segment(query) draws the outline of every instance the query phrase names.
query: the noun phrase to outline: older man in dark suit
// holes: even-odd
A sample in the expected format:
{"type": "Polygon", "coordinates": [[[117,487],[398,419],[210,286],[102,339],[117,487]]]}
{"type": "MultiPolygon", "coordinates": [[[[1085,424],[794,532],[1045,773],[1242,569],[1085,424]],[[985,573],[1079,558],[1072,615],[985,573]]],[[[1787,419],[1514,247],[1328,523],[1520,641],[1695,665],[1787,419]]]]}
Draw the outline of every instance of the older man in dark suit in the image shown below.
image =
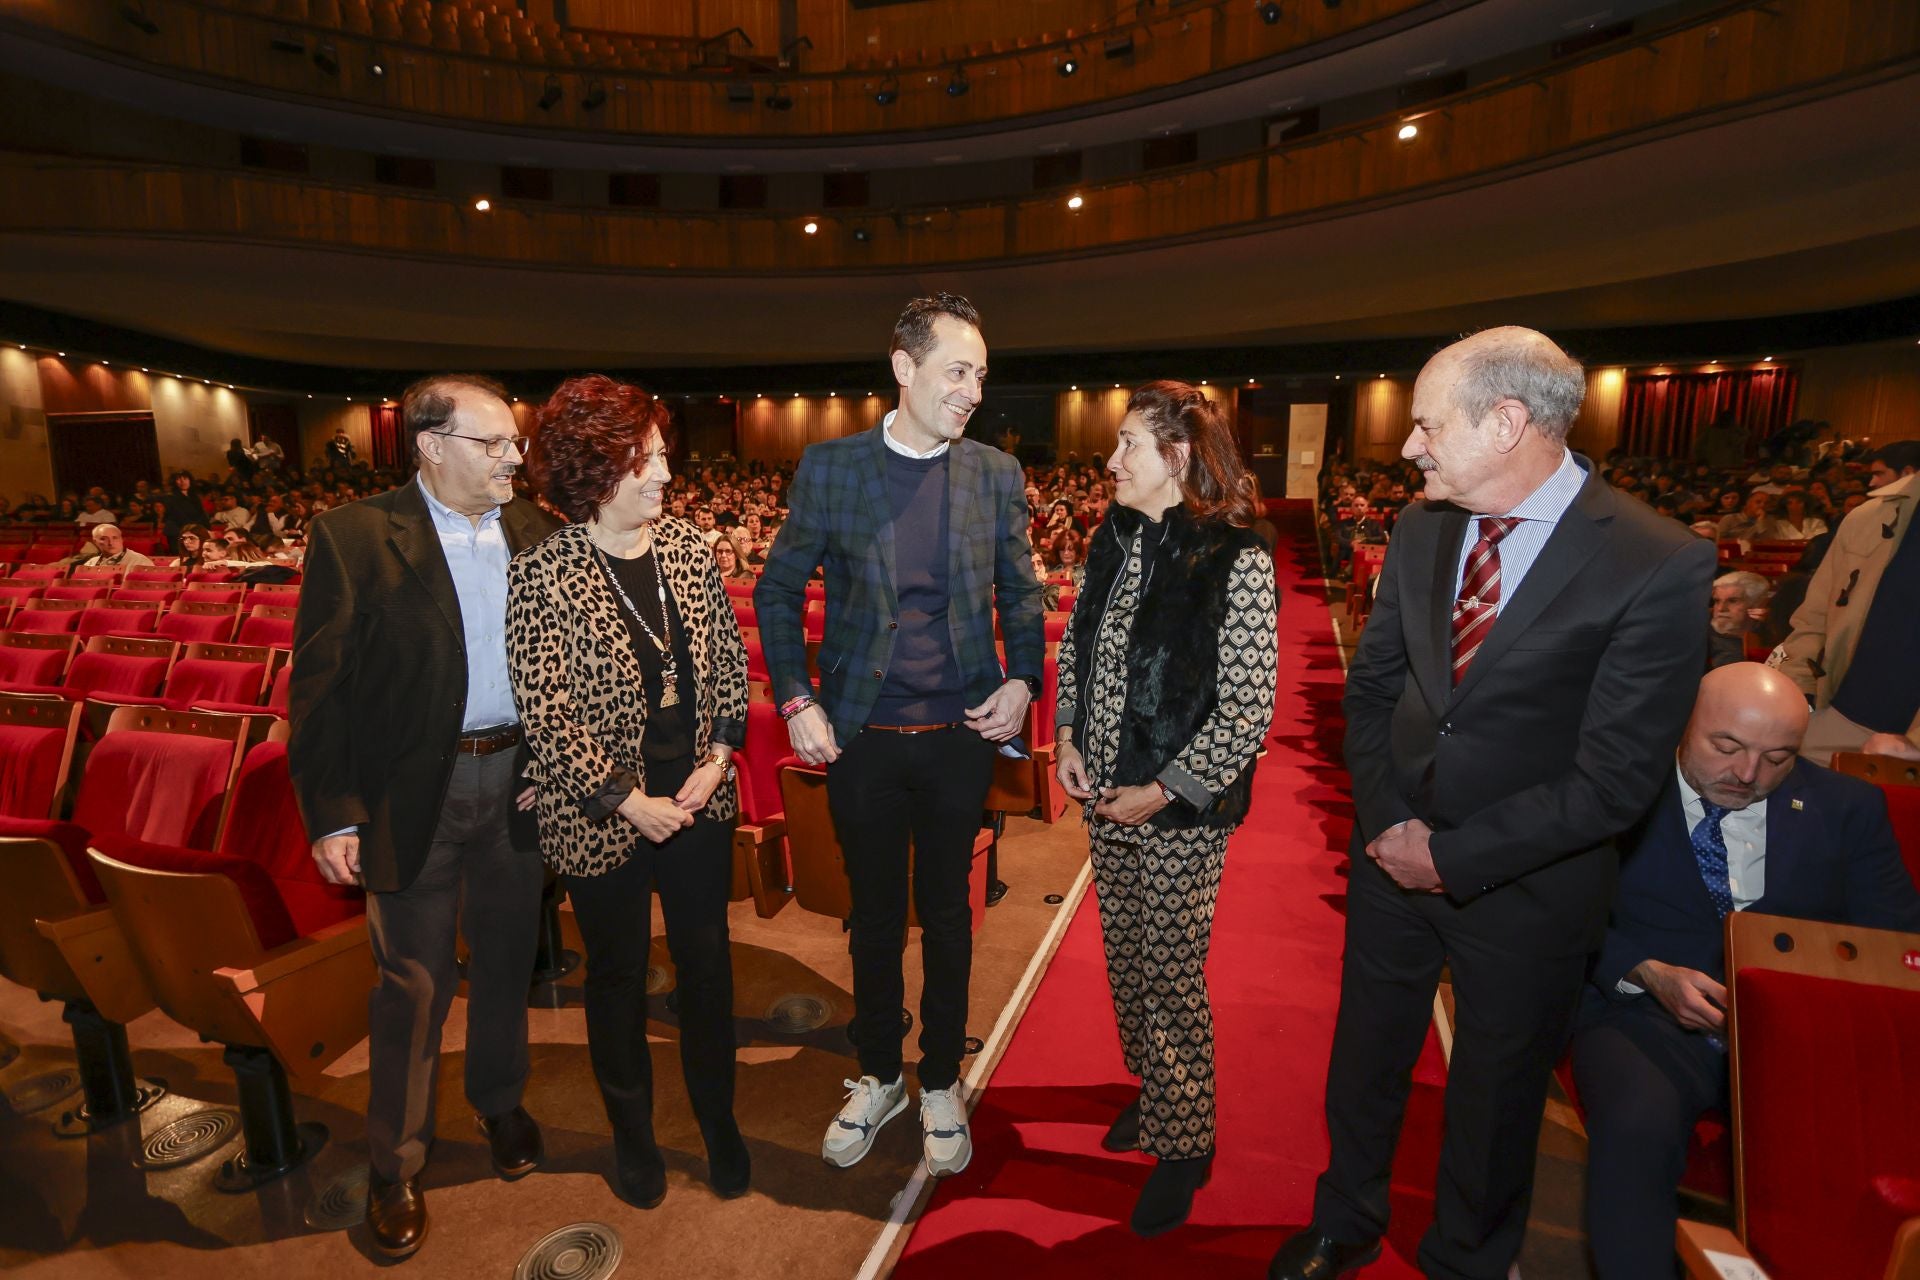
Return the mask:
{"type": "Polygon", "coordinates": [[[1434,356],[1417,379],[1406,456],[1422,468],[1427,502],[1409,507],[1397,522],[1373,610],[1348,677],[1346,754],[1356,804],[1342,993],[1325,1095],[1332,1158],[1317,1187],[1312,1224],[1281,1247],[1268,1272],[1276,1280],[1324,1280],[1356,1270],[1377,1252],[1387,1224],[1390,1164],[1442,964],[1450,966],[1458,1016],[1449,1073],[1434,1223],[1418,1250],[1421,1270],[1437,1280],[1504,1280],[1523,1240],[1547,1082],[1601,936],[1618,864],[1611,840],[1647,810],[1661,784],[1703,664],[1714,547],[1610,486],[1564,443],[1586,387],[1582,367],[1534,330],[1500,327],[1471,336],[1434,356]]]}
{"type": "Polygon", "coordinates": [[[1904,866],[1879,790],[1798,757],[1810,712],[1792,680],[1757,663],[1719,667],[1706,677],[1660,800],[1625,841],[1621,881],[1610,924],[1577,1020],[1572,1059],[1589,1135],[1587,1230],[1601,1280],[1651,1280],[1675,1276],[1676,1195],[1691,1131],[1702,1111],[1728,1105],[1724,921],[1729,912],[1743,910],[1876,928],[1920,930],[1920,895],[1904,866]]]}
{"type": "Polygon", "coordinates": [[[912,851],[911,891],[922,932],[921,1116],[926,1164],[935,1177],[960,1171],[970,1161],[971,1145],[958,1081],[965,1036],[971,951],[968,874],[998,744],[1020,732],[1045,661],[1041,588],[1032,568],[1023,472],[1015,458],[962,435],[983,394],[988,362],[978,314],[966,299],[944,293],[912,302],[896,324],[890,354],[900,400],[878,428],[806,450],[789,496],[790,514],[771,549],[755,600],[769,672],[797,754],[829,767],[827,791],[850,882],[855,1013],[851,1028],[862,1075],[823,1140],[823,1159],[839,1168],[863,1159],[880,1127],[904,1109],[902,964],[912,851]],[[824,566],[827,604],[818,701],[808,677],[802,620],[805,585],[824,566]],[[1004,669],[995,648],[995,608],[1008,651],[1004,669]]]}
{"type": "Polygon", "coordinates": [[[313,854],[328,881],[364,884],[379,981],[370,999],[369,1222],[377,1249],[389,1257],[409,1257],[424,1240],[428,1217],[418,1180],[433,1138],[437,1063],[442,1025],[456,991],[455,930],[465,935],[470,951],[465,1083],[498,1172],[509,1179],[531,1171],[541,1157],[540,1129],[520,1105],[528,1068],[525,1003],[536,943],[543,870],[533,842],[516,843],[508,819],[533,801],[516,774],[520,732],[507,664],[505,633],[508,560],[558,526],[556,520],[513,494],[512,478],[526,446],[499,385],[470,375],[443,375],[418,382],[403,396],[401,414],[420,468],[412,483],[326,513],[312,523],[294,645],[289,763],[313,854]]]}

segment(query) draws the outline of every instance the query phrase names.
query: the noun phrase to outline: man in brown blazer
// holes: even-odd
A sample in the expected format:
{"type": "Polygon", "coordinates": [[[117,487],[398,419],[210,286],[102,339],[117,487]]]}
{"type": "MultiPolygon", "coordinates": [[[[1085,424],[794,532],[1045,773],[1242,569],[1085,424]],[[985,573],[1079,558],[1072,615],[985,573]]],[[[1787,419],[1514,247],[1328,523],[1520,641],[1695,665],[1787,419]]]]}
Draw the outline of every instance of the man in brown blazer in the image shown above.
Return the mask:
{"type": "Polygon", "coordinates": [[[424,1240],[428,1220],[419,1180],[434,1133],[434,1093],[442,1025],[456,990],[455,931],[469,946],[465,1087],[502,1178],[530,1173],[542,1157],[541,1131],[520,1105],[528,1070],[526,996],[535,951],[543,870],[535,846],[514,841],[509,818],[534,799],[517,778],[521,732],[507,668],[505,633],[508,561],[558,526],[550,516],[513,494],[512,479],[526,449],[500,385],[472,375],[440,375],[417,382],[402,398],[402,421],[419,465],[415,479],[402,488],[325,512],[311,526],[294,646],[289,760],[313,855],[329,882],[363,884],[379,981],[370,999],[369,1222],[377,1249],[392,1259],[410,1256],[424,1240]]]}

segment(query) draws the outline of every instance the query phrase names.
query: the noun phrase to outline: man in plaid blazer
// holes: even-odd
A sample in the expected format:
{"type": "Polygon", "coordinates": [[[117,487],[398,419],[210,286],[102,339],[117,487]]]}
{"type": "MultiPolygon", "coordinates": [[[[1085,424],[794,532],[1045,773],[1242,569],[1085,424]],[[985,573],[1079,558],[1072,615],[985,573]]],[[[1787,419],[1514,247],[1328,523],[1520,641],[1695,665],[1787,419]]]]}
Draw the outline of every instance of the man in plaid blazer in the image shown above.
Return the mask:
{"type": "Polygon", "coordinates": [[[922,931],[921,1116],[927,1168],[938,1177],[964,1169],[972,1153],[958,1081],[965,1036],[971,949],[968,873],[998,745],[1018,735],[1042,671],[1044,636],[1041,587],[1032,570],[1023,472],[1014,458],[962,435],[985,390],[986,352],[977,311],[961,296],[941,294],[911,302],[895,327],[890,355],[900,399],[878,428],[807,449],[789,494],[790,513],[770,552],[754,597],[768,669],[795,750],[806,762],[827,765],[829,801],[850,881],[855,1013],[850,1027],[862,1073],[823,1141],[823,1159],[844,1168],[864,1158],[881,1126],[905,1108],[902,960],[910,890],[922,931]],[[827,607],[817,700],[808,674],[802,622],[807,582],[817,567],[824,568],[827,607]],[[995,648],[996,607],[1008,655],[1004,667],[995,648]]]}

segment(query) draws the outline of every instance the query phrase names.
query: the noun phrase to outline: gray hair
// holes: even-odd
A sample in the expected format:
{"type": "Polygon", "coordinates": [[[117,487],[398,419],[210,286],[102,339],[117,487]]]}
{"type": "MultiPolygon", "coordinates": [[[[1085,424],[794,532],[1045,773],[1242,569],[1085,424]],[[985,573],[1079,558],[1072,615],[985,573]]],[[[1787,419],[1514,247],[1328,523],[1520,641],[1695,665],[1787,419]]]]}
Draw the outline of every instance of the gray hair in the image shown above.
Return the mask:
{"type": "Polygon", "coordinates": [[[91,527],[89,537],[104,529],[110,529],[124,537],[124,534],[120,526],[113,522],[109,521],[98,522],[91,527]]]}
{"type": "Polygon", "coordinates": [[[1468,422],[1477,425],[1501,399],[1512,398],[1521,402],[1544,437],[1557,443],[1563,443],[1584,399],[1586,388],[1584,368],[1544,335],[1530,329],[1508,326],[1479,332],[1462,341],[1458,355],[1460,373],[1453,393],[1468,422]]]}
{"type": "Polygon", "coordinates": [[[1734,587],[1742,591],[1749,607],[1758,605],[1766,600],[1771,593],[1772,586],[1764,576],[1750,571],[1736,571],[1723,574],[1712,583],[1715,588],[1734,587]]]}

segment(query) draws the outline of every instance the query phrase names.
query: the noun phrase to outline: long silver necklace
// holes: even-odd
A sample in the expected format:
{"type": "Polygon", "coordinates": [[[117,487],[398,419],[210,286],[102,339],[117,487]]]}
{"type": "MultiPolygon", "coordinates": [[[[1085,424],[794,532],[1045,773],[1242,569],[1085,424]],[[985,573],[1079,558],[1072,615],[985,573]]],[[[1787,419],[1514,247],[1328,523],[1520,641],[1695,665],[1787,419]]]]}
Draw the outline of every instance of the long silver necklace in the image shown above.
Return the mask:
{"type": "Polygon", "coordinates": [[[681,700],[678,685],[677,662],[671,645],[670,624],[664,579],[654,547],[650,546],[647,554],[655,556],[655,577],[661,624],[660,632],[656,631],[637,607],[613,570],[604,550],[595,543],[595,550],[604,572],[629,613],[639,624],[659,654],[661,665],[662,692],[660,703],[661,708],[675,707],[681,700]]]}

